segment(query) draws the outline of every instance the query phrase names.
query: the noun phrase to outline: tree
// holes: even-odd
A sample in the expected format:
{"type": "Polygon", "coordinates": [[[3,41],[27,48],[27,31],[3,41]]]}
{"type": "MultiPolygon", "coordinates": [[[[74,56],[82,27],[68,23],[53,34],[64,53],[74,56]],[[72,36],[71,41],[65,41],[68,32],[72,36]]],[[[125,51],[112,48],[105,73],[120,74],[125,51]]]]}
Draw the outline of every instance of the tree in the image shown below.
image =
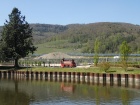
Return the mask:
{"type": "Polygon", "coordinates": [[[123,41],[121,45],[120,44],[120,48],[121,60],[123,67],[126,71],[127,68],[127,62],[129,55],[131,52],[130,48],[127,43],[126,41],[123,41]]]}
{"type": "Polygon", "coordinates": [[[99,58],[99,54],[98,56],[99,52],[99,49],[100,43],[98,39],[96,39],[94,45],[94,62],[95,66],[97,66],[99,58]]]}
{"type": "Polygon", "coordinates": [[[127,61],[128,57],[131,52],[130,48],[127,43],[126,41],[123,41],[121,45],[120,46],[120,52],[122,61],[127,61]]]}
{"type": "Polygon", "coordinates": [[[37,48],[33,45],[32,30],[29,25],[28,22],[25,21],[25,16],[21,16],[21,12],[16,8],[13,8],[13,9],[10,15],[9,16],[9,21],[6,20],[6,24],[5,22],[4,25],[2,33],[1,44],[0,42],[1,46],[1,54],[3,54],[5,58],[3,59],[14,59],[15,63],[14,67],[19,67],[18,62],[19,59],[23,57],[25,57],[30,53],[34,53],[34,52],[37,48]]]}

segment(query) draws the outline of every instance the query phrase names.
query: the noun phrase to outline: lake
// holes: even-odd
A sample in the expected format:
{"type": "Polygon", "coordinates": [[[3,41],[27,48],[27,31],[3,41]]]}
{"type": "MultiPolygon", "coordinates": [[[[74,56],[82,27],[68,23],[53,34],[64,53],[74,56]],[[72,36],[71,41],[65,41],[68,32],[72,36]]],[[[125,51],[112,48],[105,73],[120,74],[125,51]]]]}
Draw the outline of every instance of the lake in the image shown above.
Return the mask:
{"type": "Polygon", "coordinates": [[[66,82],[50,81],[40,80],[14,79],[0,79],[0,105],[113,105],[139,105],[140,101],[140,90],[139,88],[123,86],[118,85],[102,84],[96,83],[91,84],[78,82],[66,82]]]}

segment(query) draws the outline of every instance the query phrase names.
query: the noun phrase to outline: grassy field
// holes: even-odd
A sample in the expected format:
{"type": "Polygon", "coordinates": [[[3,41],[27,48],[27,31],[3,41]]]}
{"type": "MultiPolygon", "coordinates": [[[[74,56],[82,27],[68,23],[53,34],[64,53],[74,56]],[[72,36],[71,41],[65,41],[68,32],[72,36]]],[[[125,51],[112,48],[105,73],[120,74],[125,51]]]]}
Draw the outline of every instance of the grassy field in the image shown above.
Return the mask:
{"type": "Polygon", "coordinates": [[[54,41],[48,42],[41,44],[36,45],[37,48],[38,46],[37,52],[36,50],[35,54],[44,54],[54,52],[61,52],[66,53],[73,52],[77,53],[75,52],[81,52],[79,51],[80,49],[75,50],[75,47],[71,44],[67,42],[69,41],[65,40],[60,40],[62,41],[54,41]]]}

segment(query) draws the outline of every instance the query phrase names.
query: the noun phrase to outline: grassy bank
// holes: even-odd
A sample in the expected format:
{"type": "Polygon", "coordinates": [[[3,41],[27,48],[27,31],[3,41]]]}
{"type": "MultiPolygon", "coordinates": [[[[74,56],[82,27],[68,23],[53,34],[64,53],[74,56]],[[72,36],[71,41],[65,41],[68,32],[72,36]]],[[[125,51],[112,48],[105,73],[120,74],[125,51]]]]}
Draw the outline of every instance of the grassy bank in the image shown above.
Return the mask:
{"type": "MultiPolygon", "coordinates": [[[[28,68],[24,67],[19,67],[21,68],[17,69],[17,71],[34,71],[32,72],[36,71],[45,72],[45,71],[50,72],[48,71],[57,72],[85,72],[100,73],[112,73],[127,74],[140,74],[140,68],[128,67],[127,71],[126,71],[121,67],[110,67],[109,70],[106,71],[106,72],[99,67],[95,67],[83,68],[67,68],[53,67],[32,67],[28,68]]],[[[0,66],[0,71],[15,70],[13,67],[7,66],[0,66]]]]}
{"type": "Polygon", "coordinates": [[[103,70],[102,70],[98,67],[83,68],[66,68],[52,67],[34,67],[32,68],[21,68],[20,71],[44,71],[42,72],[46,71],[59,72],[85,72],[100,73],[112,73],[127,74],[140,74],[140,67],[139,69],[137,68],[128,68],[128,69],[126,72],[123,68],[119,67],[112,67],[108,70],[106,72],[103,70]]]}

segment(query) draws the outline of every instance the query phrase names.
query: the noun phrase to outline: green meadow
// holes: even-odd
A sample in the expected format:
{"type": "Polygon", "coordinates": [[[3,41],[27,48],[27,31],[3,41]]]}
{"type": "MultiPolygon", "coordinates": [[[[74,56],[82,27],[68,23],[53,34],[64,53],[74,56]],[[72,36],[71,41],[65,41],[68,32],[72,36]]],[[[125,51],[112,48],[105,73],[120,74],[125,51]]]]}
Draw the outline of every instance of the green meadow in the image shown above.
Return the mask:
{"type": "Polygon", "coordinates": [[[35,50],[35,54],[45,54],[55,52],[70,53],[68,52],[76,53],[80,52],[81,49],[77,47],[79,45],[77,44],[72,44],[67,41],[69,40],[55,40],[57,41],[46,42],[41,44],[37,44],[36,47],[38,47],[36,52],[35,50]]]}

